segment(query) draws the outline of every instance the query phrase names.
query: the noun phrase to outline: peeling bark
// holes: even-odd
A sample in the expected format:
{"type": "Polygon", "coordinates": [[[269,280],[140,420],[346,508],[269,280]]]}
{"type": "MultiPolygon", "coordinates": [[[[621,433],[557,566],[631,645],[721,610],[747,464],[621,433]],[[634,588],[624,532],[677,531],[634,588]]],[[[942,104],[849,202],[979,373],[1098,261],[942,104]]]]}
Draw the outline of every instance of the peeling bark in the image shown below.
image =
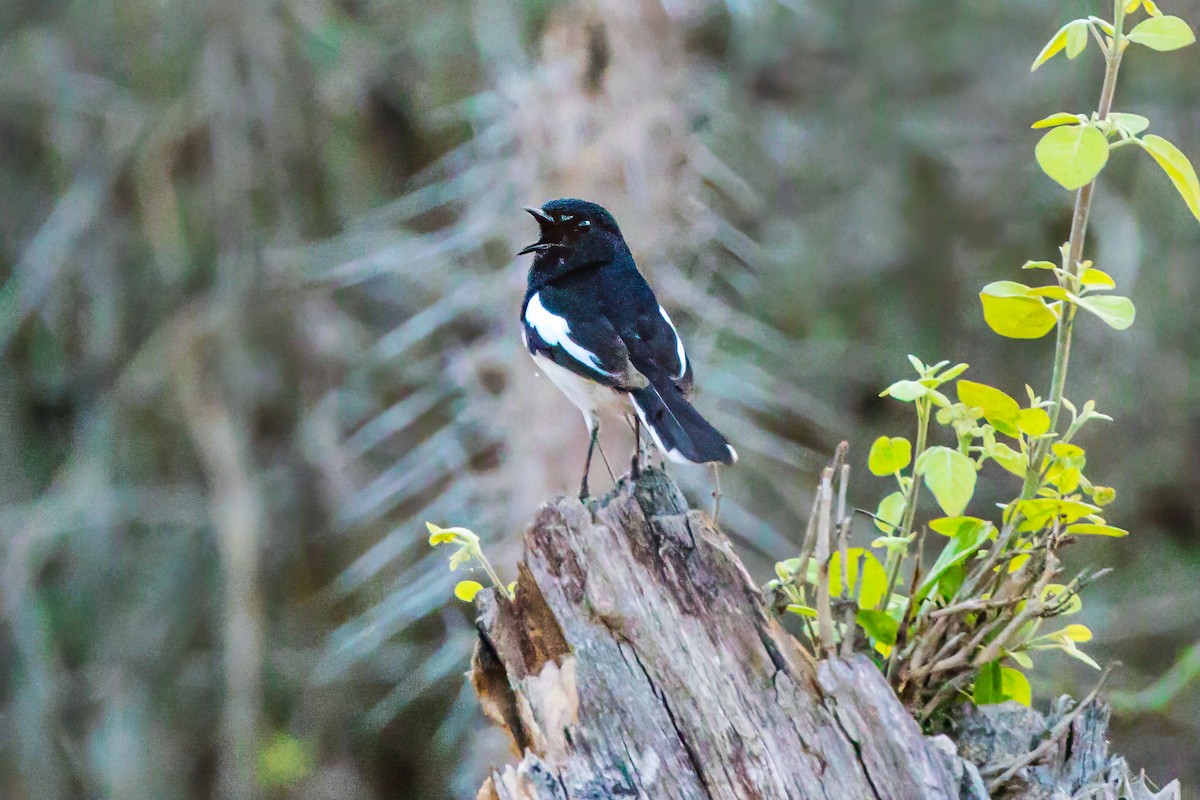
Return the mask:
{"type": "MultiPolygon", "coordinates": [[[[513,602],[494,592],[479,593],[479,640],[471,676],[486,714],[510,733],[521,762],[493,772],[478,793],[478,800],[604,800],[608,798],[862,800],[947,800],[988,797],[978,772],[946,737],[925,737],[872,662],[863,657],[817,662],[777,623],[725,536],[702,513],[690,510],[665,474],[649,470],[632,490],[624,481],[611,496],[587,506],[574,499],[560,499],[543,507],[525,536],[526,552],[513,602]]],[[[1078,749],[1059,760],[1078,773],[1105,763],[1104,751],[1078,749]]]]}

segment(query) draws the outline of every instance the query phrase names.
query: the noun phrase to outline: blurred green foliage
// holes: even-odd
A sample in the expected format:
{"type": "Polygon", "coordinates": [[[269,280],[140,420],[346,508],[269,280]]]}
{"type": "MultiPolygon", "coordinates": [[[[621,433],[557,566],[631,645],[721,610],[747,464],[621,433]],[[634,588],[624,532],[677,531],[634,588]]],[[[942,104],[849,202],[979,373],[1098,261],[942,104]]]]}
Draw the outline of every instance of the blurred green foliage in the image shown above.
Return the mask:
{"type": "MultiPolygon", "coordinates": [[[[613,210],[696,359],[701,406],[735,442],[743,460],[725,479],[722,519],[761,568],[793,550],[815,468],[838,437],[850,437],[861,461],[874,437],[904,420],[876,395],[904,353],[962,359],[1016,397],[1033,357],[1024,342],[995,343],[974,312],[976,288],[1064,240],[1071,212],[1059,189],[1036,170],[1028,124],[1049,107],[1092,107],[1076,72],[1053,62],[1027,73],[1045,31],[1097,10],[1088,2],[757,0],[460,0],[439,4],[394,0],[104,0],[10,0],[0,6],[0,612],[0,795],[7,797],[472,797],[485,761],[505,758],[504,744],[483,727],[462,676],[471,641],[449,577],[425,542],[422,519],[455,519],[510,547],[496,552],[498,572],[510,575],[517,533],[548,494],[566,490],[586,443],[575,412],[532,372],[515,324],[526,264],[510,256],[532,233],[518,206],[559,196],[589,196],[613,210]]],[[[1138,323],[1119,349],[1101,332],[1075,355],[1098,368],[1069,388],[1073,396],[1103,396],[1123,432],[1088,450],[1100,483],[1124,487],[1109,519],[1139,535],[1111,544],[1123,574],[1097,589],[1086,613],[1096,657],[1119,656],[1130,668],[1113,682],[1140,689],[1195,638],[1200,410],[1200,234],[1162,176],[1114,158],[1100,193],[1095,257],[1138,304],[1138,323]]],[[[1129,65],[1121,88],[1181,151],[1200,153],[1200,88],[1194,59],[1149,54],[1162,63],[1129,65]]],[[[1200,780],[1191,756],[1200,703],[1195,691],[1117,730],[1114,745],[1156,776],[1200,780]]],[[[1068,673],[1033,674],[1038,695],[1076,688],[1068,673]]],[[[1178,0],[1163,11],[1200,19],[1198,0],[1178,0]]],[[[694,497],[706,492],[706,475],[678,472],[694,497]]],[[[608,452],[630,447],[614,424],[608,452]]]]}

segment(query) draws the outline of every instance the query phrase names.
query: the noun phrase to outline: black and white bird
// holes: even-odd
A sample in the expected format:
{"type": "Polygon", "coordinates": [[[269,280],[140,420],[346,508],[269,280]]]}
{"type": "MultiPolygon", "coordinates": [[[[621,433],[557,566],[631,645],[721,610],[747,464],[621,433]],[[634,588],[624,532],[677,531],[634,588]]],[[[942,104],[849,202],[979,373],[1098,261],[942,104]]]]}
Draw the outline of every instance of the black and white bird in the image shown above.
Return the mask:
{"type": "MultiPolygon", "coordinates": [[[[546,376],[578,407],[591,434],[580,497],[587,498],[588,473],[599,433],[599,412],[604,409],[636,412],[635,431],[644,424],[658,449],[672,462],[735,464],[738,455],[726,440],[690,403],[694,374],[683,344],[669,316],[638,269],[613,216],[600,205],[577,199],[558,199],[539,207],[525,208],[540,224],[540,239],[517,254],[534,253],[521,315],[523,336],[529,352],[546,376]]],[[[634,456],[634,478],[639,466],[634,456]]]]}

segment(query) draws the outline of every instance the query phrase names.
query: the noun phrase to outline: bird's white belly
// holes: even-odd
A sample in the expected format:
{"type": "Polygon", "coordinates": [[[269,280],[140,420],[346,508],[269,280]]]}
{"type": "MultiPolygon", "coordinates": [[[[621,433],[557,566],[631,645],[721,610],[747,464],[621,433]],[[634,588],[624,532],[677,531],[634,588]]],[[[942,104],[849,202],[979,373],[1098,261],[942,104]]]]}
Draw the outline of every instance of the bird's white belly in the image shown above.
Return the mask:
{"type": "Polygon", "coordinates": [[[589,429],[593,427],[597,413],[605,409],[627,409],[627,401],[623,394],[608,387],[585,378],[559,365],[542,355],[536,353],[533,358],[538,367],[581,412],[589,429]]]}

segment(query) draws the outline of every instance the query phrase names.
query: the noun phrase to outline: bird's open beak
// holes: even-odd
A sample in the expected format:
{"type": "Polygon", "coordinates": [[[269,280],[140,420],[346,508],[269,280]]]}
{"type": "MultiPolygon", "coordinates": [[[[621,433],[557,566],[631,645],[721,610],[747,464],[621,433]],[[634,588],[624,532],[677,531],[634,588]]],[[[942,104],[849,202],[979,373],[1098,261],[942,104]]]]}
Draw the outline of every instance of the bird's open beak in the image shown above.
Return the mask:
{"type": "Polygon", "coordinates": [[[546,241],[546,235],[548,231],[555,223],[554,219],[541,208],[526,206],[524,210],[531,214],[539,224],[541,231],[541,236],[539,241],[526,247],[516,254],[521,255],[545,250],[556,245],[554,242],[546,241]]]}

